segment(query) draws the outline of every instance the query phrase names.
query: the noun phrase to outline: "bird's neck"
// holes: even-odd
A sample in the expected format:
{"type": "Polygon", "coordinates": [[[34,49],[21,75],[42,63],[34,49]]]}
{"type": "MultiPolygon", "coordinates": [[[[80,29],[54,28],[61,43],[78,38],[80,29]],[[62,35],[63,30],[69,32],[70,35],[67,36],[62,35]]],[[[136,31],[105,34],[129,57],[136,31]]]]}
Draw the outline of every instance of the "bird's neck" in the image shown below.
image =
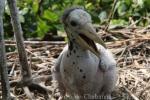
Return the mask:
{"type": "Polygon", "coordinates": [[[68,40],[68,50],[70,54],[73,53],[74,54],[78,54],[83,55],[81,54],[85,55],[89,54],[87,52],[89,51],[85,49],[78,44],[73,36],[70,34],[68,34],[72,32],[66,27],[65,26],[65,30],[67,34],[68,40]]]}
{"type": "Polygon", "coordinates": [[[72,55],[78,55],[83,56],[84,54],[84,56],[88,55],[88,50],[85,49],[78,44],[75,40],[76,39],[71,39],[73,40],[69,40],[68,43],[68,50],[70,55],[74,54],[72,55]]]}

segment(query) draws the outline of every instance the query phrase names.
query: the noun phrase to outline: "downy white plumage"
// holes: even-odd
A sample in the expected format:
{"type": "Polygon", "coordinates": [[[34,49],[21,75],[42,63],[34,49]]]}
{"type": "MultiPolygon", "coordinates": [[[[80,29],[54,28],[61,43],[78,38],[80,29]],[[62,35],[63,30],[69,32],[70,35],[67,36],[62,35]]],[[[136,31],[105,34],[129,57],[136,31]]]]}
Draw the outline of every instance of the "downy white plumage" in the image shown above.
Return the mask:
{"type": "Polygon", "coordinates": [[[55,85],[59,90],[61,95],[59,99],[63,99],[66,93],[68,94],[76,100],[78,99],[82,100],[91,99],[104,99],[111,100],[111,93],[113,90],[115,86],[117,78],[116,63],[112,54],[106,47],[101,38],[96,34],[96,30],[94,28],[92,24],[91,16],[83,9],[79,7],[74,7],[76,8],[71,8],[66,10],[63,15],[62,18],[62,22],[68,38],[68,44],[63,50],[57,60],[55,65],[52,69],[53,81],[55,85]]]}

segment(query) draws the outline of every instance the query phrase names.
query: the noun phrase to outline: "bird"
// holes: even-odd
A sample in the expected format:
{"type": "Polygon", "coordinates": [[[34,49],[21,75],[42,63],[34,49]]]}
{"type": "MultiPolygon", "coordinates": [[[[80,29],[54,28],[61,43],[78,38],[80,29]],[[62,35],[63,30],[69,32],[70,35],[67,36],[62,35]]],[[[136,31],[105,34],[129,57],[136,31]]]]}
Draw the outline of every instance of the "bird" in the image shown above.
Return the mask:
{"type": "Polygon", "coordinates": [[[110,100],[112,99],[111,94],[115,87],[117,79],[117,72],[116,63],[115,59],[113,55],[107,48],[104,42],[101,38],[97,33],[92,23],[92,19],[90,14],[82,7],[72,7],[65,10],[61,18],[61,21],[63,25],[67,35],[68,41],[67,45],[64,48],[57,59],[54,66],[53,66],[51,72],[52,70],[53,83],[60,93],[60,95],[59,100],[63,100],[64,99],[66,95],[68,95],[74,99],[75,100],[110,100]]]}

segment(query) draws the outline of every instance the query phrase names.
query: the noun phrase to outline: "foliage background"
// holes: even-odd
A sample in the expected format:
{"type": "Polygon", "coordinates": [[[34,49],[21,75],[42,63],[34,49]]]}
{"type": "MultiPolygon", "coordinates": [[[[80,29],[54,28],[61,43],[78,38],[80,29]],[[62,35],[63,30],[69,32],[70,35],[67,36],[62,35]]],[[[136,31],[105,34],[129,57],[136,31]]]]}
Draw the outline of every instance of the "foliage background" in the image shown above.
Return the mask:
{"type": "MultiPolygon", "coordinates": [[[[94,23],[101,25],[105,25],[108,19],[109,14],[110,14],[113,3],[114,0],[17,0],[17,4],[19,11],[19,19],[22,25],[22,26],[24,33],[24,37],[27,38],[33,38],[37,37],[42,38],[44,37],[46,33],[51,33],[56,35],[58,31],[63,31],[63,29],[62,25],[59,20],[64,10],[65,9],[72,6],[77,5],[84,6],[87,10],[92,16],[93,20],[93,24],[94,23]]],[[[110,22],[110,27],[123,26],[128,26],[131,24],[131,20],[132,21],[136,22],[136,25],[141,26],[145,26],[149,25],[150,21],[150,0],[118,0],[114,10],[114,14],[113,18],[110,22]]],[[[5,8],[4,20],[5,38],[9,38],[14,36],[13,35],[12,28],[10,22],[10,13],[7,5],[5,8]]]]}

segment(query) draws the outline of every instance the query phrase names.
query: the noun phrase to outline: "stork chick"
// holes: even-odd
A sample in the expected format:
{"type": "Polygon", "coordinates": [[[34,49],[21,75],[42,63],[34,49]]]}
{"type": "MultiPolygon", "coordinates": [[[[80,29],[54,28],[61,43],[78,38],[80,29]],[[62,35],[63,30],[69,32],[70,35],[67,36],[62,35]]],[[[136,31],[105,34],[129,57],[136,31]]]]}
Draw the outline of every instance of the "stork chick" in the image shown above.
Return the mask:
{"type": "Polygon", "coordinates": [[[66,10],[63,15],[62,18],[62,22],[68,38],[68,44],[63,50],[58,58],[56,63],[54,67],[52,68],[53,82],[57,83],[57,87],[60,91],[61,95],[60,99],[64,97],[66,93],[68,94],[76,100],[78,99],[82,100],[91,99],[104,99],[111,100],[111,93],[113,90],[115,86],[117,78],[116,66],[116,62],[111,54],[106,47],[101,38],[97,35],[95,30],[92,24],[91,16],[83,9],[79,7],[74,7],[76,8],[71,8],[66,10]]]}

